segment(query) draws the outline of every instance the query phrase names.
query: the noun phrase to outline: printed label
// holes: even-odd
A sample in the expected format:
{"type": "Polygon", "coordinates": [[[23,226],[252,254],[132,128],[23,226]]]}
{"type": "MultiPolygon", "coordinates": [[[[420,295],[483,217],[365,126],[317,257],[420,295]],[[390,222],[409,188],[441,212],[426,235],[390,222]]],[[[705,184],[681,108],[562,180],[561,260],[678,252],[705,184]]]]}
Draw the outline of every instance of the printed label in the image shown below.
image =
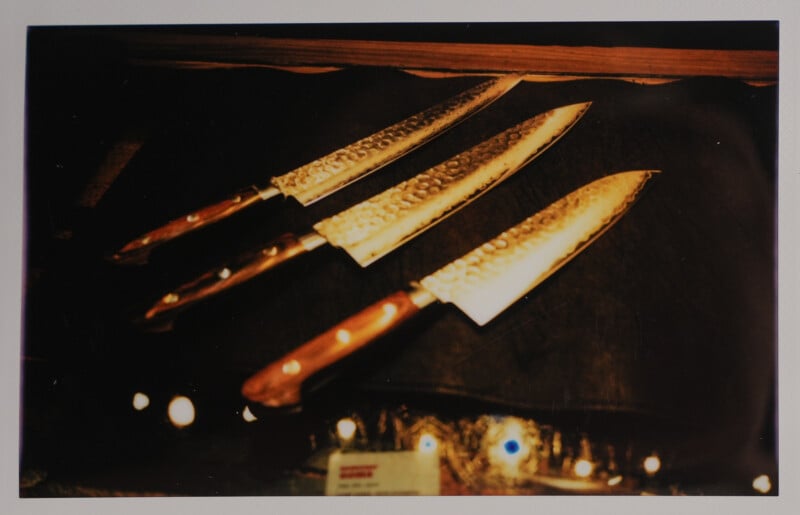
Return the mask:
{"type": "Polygon", "coordinates": [[[412,495],[428,496],[440,494],[440,478],[439,459],[437,453],[426,453],[411,451],[364,453],[354,452],[344,453],[336,451],[329,458],[326,486],[326,495],[385,495],[389,496],[412,495]]]}

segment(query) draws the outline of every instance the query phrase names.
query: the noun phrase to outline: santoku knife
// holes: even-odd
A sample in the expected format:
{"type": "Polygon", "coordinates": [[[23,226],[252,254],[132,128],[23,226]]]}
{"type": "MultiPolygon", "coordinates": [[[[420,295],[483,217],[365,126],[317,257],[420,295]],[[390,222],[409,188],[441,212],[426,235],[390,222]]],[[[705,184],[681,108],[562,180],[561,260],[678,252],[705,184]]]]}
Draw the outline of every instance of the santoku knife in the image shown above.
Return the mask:
{"type": "Polygon", "coordinates": [[[554,143],[576,123],[591,104],[587,102],[557,108],[529,119],[454,157],[359,204],[315,224],[313,231],[303,236],[286,234],[262,248],[239,257],[234,263],[210,271],[165,295],[151,307],[144,317],[145,321],[151,321],[248,280],[296,256],[314,249],[326,243],[342,248],[361,265],[365,267],[436,224],[485,193],[528,163],[554,143]]]}
{"type": "Polygon", "coordinates": [[[111,256],[116,263],[143,263],[155,247],[189,232],[224,219],[260,201],[281,195],[297,199],[302,205],[307,206],[388,164],[423,144],[492,103],[514,87],[521,79],[521,75],[511,74],[487,81],[430,108],[283,175],[272,178],[270,186],[262,189],[254,186],[244,189],[229,198],[176,219],[129,242],[111,256]]]}
{"type": "Polygon", "coordinates": [[[425,307],[437,301],[454,304],[479,325],[486,324],[573,258],[620,219],[637,198],[647,182],[658,171],[644,170],[617,173],[597,180],[573,192],[479,247],[417,282],[412,282],[409,289],[397,292],[368,307],[259,371],[243,384],[242,393],[247,399],[271,407],[284,407],[301,403],[301,386],[310,376],[350,355],[409,319],[425,307]]]}

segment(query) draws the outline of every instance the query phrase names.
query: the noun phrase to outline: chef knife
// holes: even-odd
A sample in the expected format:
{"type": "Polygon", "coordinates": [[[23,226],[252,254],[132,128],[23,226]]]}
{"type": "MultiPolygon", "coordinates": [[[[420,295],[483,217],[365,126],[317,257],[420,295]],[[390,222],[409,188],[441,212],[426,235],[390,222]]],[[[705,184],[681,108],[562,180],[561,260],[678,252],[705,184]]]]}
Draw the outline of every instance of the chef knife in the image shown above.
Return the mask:
{"type": "Polygon", "coordinates": [[[301,403],[301,385],[311,376],[350,355],[409,319],[427,306],[437,302],[453,304],[479,325],[485,325],[573,258],[620,219],[636,199],[646,183],[657,171],[644,170],[617,173],[597,180],[573,192],[479,247],[417,282],[411,283],[410,288],[390,295],[337,325],[259,371],[243,384],[242,393],[247,399],[271,407],[284,407],[301,403]]]}
{"type": "Polygon", "coordinates": [[[113,262],[129,264],[145,262],[151,251],[157,246],[192,231],[224,219],[260,201],[281,195],[297,199],[302,205],[307,206],[390,163],[423,144],[495,101],[516,85],[521,79],[520,75],[512,74],[502,76],[482,83],[428,109],[285,174],[272,178],[269,186],[265,188],[253,186],[243,189],[229,198],[180,217],[129,242],[112,255],[113,262]]]}
{"type": "Polygon", "coordinates": [[[144,320],[151,321],[246,281],[288,260],[327,243],[343,249],[361,265],[365,267],[454,213],[514,173],[544,151],[570,129],[588,109],[590,103],[586,102],[553,109],[518,124],[450,159],[359,204],[315,224],[312,232],[302,236],[287,234],[259,249],[240,256],[231,264],[207,272],[163,296],[145,313],[144,320]]]}

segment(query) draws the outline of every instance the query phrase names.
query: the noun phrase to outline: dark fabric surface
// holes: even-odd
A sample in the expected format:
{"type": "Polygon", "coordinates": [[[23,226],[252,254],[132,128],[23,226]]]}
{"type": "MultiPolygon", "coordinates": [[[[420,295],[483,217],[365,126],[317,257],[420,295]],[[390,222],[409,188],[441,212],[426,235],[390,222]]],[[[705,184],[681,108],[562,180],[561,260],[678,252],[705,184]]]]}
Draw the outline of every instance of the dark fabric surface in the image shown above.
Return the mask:
{"type": "MultiPolygon", "coordinates": [[[[418,399],[449,413],[474,401],[497,412],[516,411],[557,420],[561,414],[600,415],[622,434],[673,447],[687,464],[728,463],[764,439],[764,423],[771,415],[775,357],[775,262],[776,86],[752,87],[732,80],[697,78],[658,86],[599,80],[521,84],[493,105],[426,146],[334,196],[304,209],[292,200],[276,200],[157,250],[145,267],[127,268],[106,263],[102,255],[141,232],[250,184],[259,184],[480,82],[476,77],[425,79],[393,70],[363,68],[323,74],[299,74],[270,70],[187,71],[126,67],[114,52],[82,65],[43,58],[51,48],[45,39],[30,54],[39,59],[29,70],[27,205],[28,230],[24,358],[24,457],[34,464],[72,470],[75,454],[95,453],[85,463],[119,466],[180,442],[190,447],[193,433],[220,447],[242,436],[230,421],[245,405],[238,388],[251,373],[363,307],[429,273],[576,188],[608,173],[643,168],[663,170],[624,219],[580,256],[482,329],[452,306],[437,306],[338,370],[337,380],[310,397],[306,413],[347,405],[355,399],[412,403],[418,399]],[[151,334],[133,326],[131,320],[166,290],[240,252],[288,231],[302,233],[317,221],[421,171],[523,119],[557,106],[589,100],[594,104],[578,125],[550,150],[486,196],[364,270],[338,249],[324,248],[180,315],[171,331],[151,334]],[[75,202],[109,147],[131,127],[145,127],[147,142],[94,209],[75,208],[75,202]],[[161,414],[133,422],[129,407],[131,393],[150,390],[154,405],[181,391],[193,395],[199,404],[197,429],[175,437],[161,414]],[[628,416],[647,421],[631,430],[628,416]]],[[[297,419],[278,419],[247,438],[281,438],[297,430],[297,419]]],[[[209,460],[226,459],[216,448],[209,460]]],[[[247,460],[239,447],[229,453],[247,460]]]]}

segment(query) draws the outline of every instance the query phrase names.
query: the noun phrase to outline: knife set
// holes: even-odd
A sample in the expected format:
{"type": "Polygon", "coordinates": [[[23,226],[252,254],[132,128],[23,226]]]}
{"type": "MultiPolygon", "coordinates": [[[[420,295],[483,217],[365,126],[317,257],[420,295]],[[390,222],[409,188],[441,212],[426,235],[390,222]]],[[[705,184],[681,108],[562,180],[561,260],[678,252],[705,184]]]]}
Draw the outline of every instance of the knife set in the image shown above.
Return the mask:
{"type": "MultiPolygon", "coordinates": [[[[301,388],[306,379],[386,334],[434,302],[452,303],[479,325],[487,323],[569,261],[616,222],[633,203],[656,170],[641,170],[613,174],[583,186],[465,255],[347,319],[259,371],[244,383],[241,393],[248,399],[274,408],[301,403],[301,388]]],[[[342,249],[364,268],[448,217],[530,163],[571,129],[590,107],[590,101],[556,108],[522,122],[477,145],[389,189],[313,225],[313,231],[303,235],[287,234],[164,294],[144,315],[146,321],[161,319],[263,273],[288,260],[327,244],[342,249]]],[[[128,243],[112,256],[119,263],[142,262],[155,246],[215,222],[258,202],[281,195],[294,197],[305,206],[331,194],[409,152],[490,104],[518,84],[522,76],[510,74],[485,82],[450,99],[273,180],[268,188],[251,187],[232,197],[175,220],[128,243]]]]}

